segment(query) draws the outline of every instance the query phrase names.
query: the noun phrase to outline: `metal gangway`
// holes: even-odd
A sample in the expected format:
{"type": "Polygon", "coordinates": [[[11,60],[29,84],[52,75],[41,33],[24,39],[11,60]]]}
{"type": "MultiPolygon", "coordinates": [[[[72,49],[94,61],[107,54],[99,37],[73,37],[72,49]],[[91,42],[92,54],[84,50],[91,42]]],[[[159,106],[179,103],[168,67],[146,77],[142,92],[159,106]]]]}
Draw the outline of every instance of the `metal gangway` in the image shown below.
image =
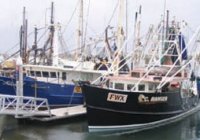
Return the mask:
{"type": "Polygon", "coordinates": [[[0,115],[12,115],[16,117],[14,118],[26,118],[34,116],[51,116],[51,113],[47,99],[41,98],[29,97],[25,96],[21,96],[5,95],[0,94],[0,115]]]}

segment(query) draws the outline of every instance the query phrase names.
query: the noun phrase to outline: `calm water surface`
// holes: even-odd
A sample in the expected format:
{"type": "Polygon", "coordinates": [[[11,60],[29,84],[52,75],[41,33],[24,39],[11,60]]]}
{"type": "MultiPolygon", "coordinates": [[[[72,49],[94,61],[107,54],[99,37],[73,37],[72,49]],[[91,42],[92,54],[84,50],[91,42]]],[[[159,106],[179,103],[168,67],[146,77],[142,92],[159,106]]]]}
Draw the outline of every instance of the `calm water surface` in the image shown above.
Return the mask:
{"type": "Polygon", "coordinates": [[[103,133],[88,133],[87,127],[87,123],[86,118],[79,118],[71,120],[66,120],[61,122],[48,124],[40,123],[26,123],[28,122],[18,123],[13,117],[7,116],[0,116],[0,131],[1,135],[0,140],[107,140],[105,139],[114,140],[200,140],[200,112],[199,112],[183,120],[169,125],[156,128],[150,130],[146,130],[141,132],[136,132],[134,133],[130,131],[126,132],[111,133],[107,134],[103,133]]]}

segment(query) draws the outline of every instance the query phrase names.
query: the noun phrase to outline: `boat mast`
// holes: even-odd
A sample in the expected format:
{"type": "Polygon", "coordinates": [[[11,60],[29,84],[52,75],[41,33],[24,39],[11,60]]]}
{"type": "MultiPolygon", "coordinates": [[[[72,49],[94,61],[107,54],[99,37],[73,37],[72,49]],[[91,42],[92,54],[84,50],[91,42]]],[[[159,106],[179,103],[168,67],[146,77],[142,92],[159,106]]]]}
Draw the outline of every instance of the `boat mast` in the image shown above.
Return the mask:
{"type": "Polygon", "coordinates": [[[50,42],[50,47],[49,58],[47,58],[51,61],[49,62],[51,66],[53,62],[53,48],[54,34],[55,30],[54,23],[54,4],[52,1],[51,6],[51,14],[50,25],[51,23],[50,28],[50,32],[51,34],[50,39],[51,37],[50,42]]]}
{"type": "Polygon", "coordinates": [[[120,0],[119,9],[118,23],[117,36],[117,47],[118,47],[116,52],[118,53],[114,55],[117,57],[116,60],[117,61],[115,65],[116,68],[114,70],[118,71],[116,73],[117,76],[119,74],[118,70],[119,68],[120,58],[122,53],[120,51],[122,47],[124,39],[124,34],[122,20],[123,22],[124,12],[124,1],[126,0],[120,0]]]}
{"type": "Polygon", "coordinates": [[[163,23],[162,27],[163,25],[162,30],[162,36],[161,34],[162,38],[162,44],[159,48],[159,53],[160,65],[162,65],[162,52],[164,48],[165,44],[166,36],[166,29],[165,25],[166,27],[165,23],[166,25],[165,20],[166,16],[165,18],[166,8],[166,0],[164,0],[164,5],[163,18],[163,22],[161,23],[163,23]]]}
{"type": "Polygon", "coordinates": [[[59,43],[60,33],[59,35],[60,31],[61,28],[59,23],[58,23],[55,28],[54,36],[53,40],[54,38],[53,43],[53,61],[52,61],[54,66],[57,66],[58,64],[58,58],[59,52],[58,51],[59,45],[58,47],[59,43]]]}
{"type": "Polygon", "coordinates": [[[83,0],[80,0],[79,15],[79,19],[77,33],[77,49],[76,54],[76,58],[77,60],[79,56],[83,51],[83,0]]]}
{"type": "Polygon", "coordinates": [[[142,45],[140,43],[140,30],[141,22],[141,18],[142,6],[140,4],[139,11],[139,17],[138,15],[139,18],[137,28],[137,32],[138,30],[137,35],[137,46],[138,46],[142,45]]]}
{"type": "Polygon", "coordinates": [[[140,64],[141,54],[142,53],[141,46],[140,34],[141,18],[142,7],[140,4],[139,11],[136,12],[135,15],[134,31],[134,51],[135,49],[133,59],[133,63],[131,67],[132,70],[133,68],[133,67],[140,64]]]}
{"type": "MultiPolygon", "coordinates": [[[[128,0],[126,0],[126,40],[128,37],[128,0]]],[[[128,50],[127,45],[127,44],[126,42],[125,52],[123,53],[127,54],[128,52],[127,48],[128,50]]]]}
{"type": "Polygon", "coordinates": [[[107,49],[109,56],[108,54],[108,59],[110,62],[113,57],[112,54],[113,56],[112,51],[112,50],[109,43],[108,30],[113,28],[109,26],[107,26],[105,30],[105,40],[104,41],[106,45],[106,51],[107,49]]]}
{"type": "Polygon", "coordinates": [[[52,65],[53,61],[52,63],[53,59],[53,41],[55,28],[54,27],[54,4],[52,1],[51,6],[51,12],[50,25],[49,30],[50,32],[47,40],[44,45],[42,53],[43,60],[43,64],[50,65],[52,65]]]}
{"type": "Polygon", "coordinates": [[[36,26],[35,25],[34,32],[34,36],[35,34],[34,39],[33,49],[34,51],[34,64],[38,63],[36,62],[37,52],[37,36],[38,30],[36,26]]]}
{"type": "Polygon", "coordinates": [[[24,6],[23,11],[23,21],[22,21],[23,23],[20,30],[20,57],[22,58],[22,62],[25,63],[27,63],[27,32],[28,20],[26,18],[26,9],[24,6]]]}
{"type": "Polygon", "coordinates": [[[169,28],[169,10],[167,10],[166,23],[166,30],[165,37],[168,38],[169,28]]]}

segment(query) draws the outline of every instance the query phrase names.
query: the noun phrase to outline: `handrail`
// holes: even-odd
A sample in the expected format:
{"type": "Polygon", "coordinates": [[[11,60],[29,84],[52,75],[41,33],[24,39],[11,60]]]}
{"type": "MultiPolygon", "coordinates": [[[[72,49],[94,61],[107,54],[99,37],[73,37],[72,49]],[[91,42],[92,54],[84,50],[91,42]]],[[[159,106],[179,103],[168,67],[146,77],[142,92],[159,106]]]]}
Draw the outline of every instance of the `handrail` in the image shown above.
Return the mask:
{"type": "Polygon", "coordinates": [[[42,98],[38,98],[23,96],[4,95],[0,95],[0,114],[10,114],[14,115],[19,118],[19,117],[30,116],[38,115],[51,116],[51,113],[49,105],[47,99],[42,98]]]}

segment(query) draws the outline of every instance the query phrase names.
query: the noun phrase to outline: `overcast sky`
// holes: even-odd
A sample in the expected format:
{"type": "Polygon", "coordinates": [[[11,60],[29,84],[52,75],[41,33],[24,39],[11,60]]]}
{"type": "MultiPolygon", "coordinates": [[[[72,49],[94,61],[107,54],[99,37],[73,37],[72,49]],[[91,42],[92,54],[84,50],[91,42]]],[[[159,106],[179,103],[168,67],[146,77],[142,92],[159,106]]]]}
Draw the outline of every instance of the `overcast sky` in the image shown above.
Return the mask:
{"type": "MultiPolygon", "coordinates": [[[[46,24],[44,23],[49,21],[50,10],[49,10],[52,0],[0,0],[0,50],[2,52],[4,52],[19,42],[19,29],[22,22],[22,10],[24,6],[26,7],[27,15],[29,22],[29,32],[33,32],[33,26],[36,25],[39,27],[43,27],[46,24]]],[[[88,20],[88,32],[90,32],[90,36],[94,37],[102,33],[107,25],[111,17],[118,0],[84,0],[85,18],[89,19],[88,20]],[[89,4],[90,5],[89,14],[86,13],[89,4]]],[[[144,32],[149,24],[156,24],[160,19],[163,13],[165,0],[128,0],[129,29],[133,29],[130,27],[133,26],[134,20],[134,14],[138,7],[142,4],[142,27],[144,32]]],[[[166,0],[166,9],[170,10],[170,17],[175,16],[179,20],[186,20],[193,31],[200,25],[200,15],[199,17],[200,9],[200,0],[166,0]]],[[[65,28],[79,0],[54,0],[55,6],[55,11],[56,21],[61,23],[63,29],[66,28],[65,34],[65,40],[70,42],[69,45],[75,45],[75,41],[69,41],[75,31],[78,23],[77,18],[72,18],[72,22],[65,28]]],[[[111,23],[113,27],[117,25],[116,21],[118,13],[115,13],[111,23]]],[[[29,45],[31,45],[34,39],[30,38],[29,41],[29,45]]],[[[77,11],[75,14],[76,17],[79,15],[77,11]]]]}

